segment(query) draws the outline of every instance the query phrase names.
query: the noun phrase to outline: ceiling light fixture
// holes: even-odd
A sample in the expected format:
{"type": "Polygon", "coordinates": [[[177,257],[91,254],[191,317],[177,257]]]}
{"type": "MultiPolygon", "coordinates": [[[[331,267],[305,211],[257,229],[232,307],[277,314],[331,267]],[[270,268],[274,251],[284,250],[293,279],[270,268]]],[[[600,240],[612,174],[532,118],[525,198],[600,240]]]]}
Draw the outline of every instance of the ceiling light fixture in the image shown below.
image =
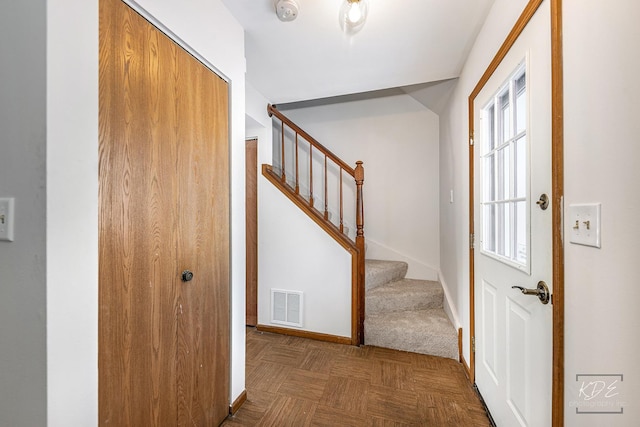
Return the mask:
{"type": "Polygon", "coordinates": [[[339,13],[340,26],[345,33],[354,34],[361,30],[365,23],[368,14],[369,2],[368,0],[344,0],[339,13]]]}
{"type": "Polygon", "coordinates": [[[293,0],[278,0],[275,5],[276,9],[276,13],[279,19],[285,22],[289,21],[293,21],[298,16],[299,7],[297,1],[293,0]]]}

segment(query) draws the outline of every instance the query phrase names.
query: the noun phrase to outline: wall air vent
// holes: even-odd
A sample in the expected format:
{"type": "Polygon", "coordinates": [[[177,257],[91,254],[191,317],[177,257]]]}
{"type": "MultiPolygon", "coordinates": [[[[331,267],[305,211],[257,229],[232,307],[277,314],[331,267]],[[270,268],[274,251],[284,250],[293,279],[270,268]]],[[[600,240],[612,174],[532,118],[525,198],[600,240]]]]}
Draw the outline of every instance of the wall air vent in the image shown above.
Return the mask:
{"type": "Polygon", "coordinates": [[[302,327],[303,311],[303,293],[299,291],[294,291],[275,289],[271,289],[271,322],[275,324],[280,324],[289,326],[302,327]]]}

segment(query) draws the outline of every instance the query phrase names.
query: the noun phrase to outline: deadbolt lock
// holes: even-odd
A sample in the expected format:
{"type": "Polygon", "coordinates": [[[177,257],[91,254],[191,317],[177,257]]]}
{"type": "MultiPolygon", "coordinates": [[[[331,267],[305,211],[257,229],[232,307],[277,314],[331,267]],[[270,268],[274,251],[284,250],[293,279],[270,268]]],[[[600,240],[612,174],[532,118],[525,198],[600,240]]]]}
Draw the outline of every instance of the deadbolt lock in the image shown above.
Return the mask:
{"type": "Polygon", "coordinates": [[[548,208],[549,204],[549,196],[548,198],[547,194],[542,194],[539,199],[536,203],[542,210],[546,210],[548,208]]]}

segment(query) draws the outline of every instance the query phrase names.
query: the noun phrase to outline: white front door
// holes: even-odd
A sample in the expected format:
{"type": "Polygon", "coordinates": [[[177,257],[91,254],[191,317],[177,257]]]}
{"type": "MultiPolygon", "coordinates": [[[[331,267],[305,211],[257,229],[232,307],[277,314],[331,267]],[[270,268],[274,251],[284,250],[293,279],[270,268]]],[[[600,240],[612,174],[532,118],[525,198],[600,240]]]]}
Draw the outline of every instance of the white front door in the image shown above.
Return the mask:
{"type": "Polygon", "coordinates": [[[550,11],[549,2],[545,0],[474,101],[474,130],[475,264],[475,362],[476,384],[498,426],[551,426],[552,366],[552,302],[545,304],[535,295],[526,295],[512,286],[534,289],[543,281],[552,293],[552,210],[558,208],[550,205],[545,211],[537,202],[543,193],[551,200],[551,62],[550,11]]]}

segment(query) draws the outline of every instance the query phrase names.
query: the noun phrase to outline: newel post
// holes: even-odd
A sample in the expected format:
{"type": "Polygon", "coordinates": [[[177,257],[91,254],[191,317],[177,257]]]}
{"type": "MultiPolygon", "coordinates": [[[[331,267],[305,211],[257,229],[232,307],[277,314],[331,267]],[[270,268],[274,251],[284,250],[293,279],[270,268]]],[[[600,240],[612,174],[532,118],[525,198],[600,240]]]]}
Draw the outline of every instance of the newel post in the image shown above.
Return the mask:
{"type": "Polygon", "coordinates": [[[364,214],[363,195],[364,169],[362,161],[357,161],[354,175],[356,186],[356,226],[357,230],[356,237],[356,246],[359,252],[357,273],[358,277],[358,334],[358,344],[364,345],[364,329],[365,307],[365,251],[364,228],[364,214]]]}
{"type": "Polygon", "coordinates": [[[364,238],[364,216],[363,197],[364,169],[362,161],[357,161],[354,175],[355,179],[356,187],[356,224],[357,230],[356,239],[364,238]]]}

